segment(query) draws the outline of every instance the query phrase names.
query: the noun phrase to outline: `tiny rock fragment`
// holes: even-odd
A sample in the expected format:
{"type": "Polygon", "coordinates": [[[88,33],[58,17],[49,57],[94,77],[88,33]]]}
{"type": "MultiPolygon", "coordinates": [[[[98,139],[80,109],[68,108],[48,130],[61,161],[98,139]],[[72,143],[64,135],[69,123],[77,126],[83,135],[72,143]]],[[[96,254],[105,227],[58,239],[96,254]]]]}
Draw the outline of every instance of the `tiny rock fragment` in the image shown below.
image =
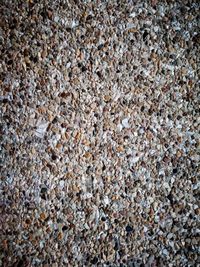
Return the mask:
{"type": "Polygon", "coordinates": [[[116,150],[118,151],[116,152],[123,152],[124,150],[123,146],[118,146],[116,150]]]}
{"type": "Polygon", "coordinates": [[[126,118],[122,120],[122,123],[123,127],[128,128],[130,128],[130,125],[128,121],[130,120],[127,118],[126,118]]]}
{"type": "Polygon", "coordinates": [[[109,102],[111,100],[111,96],[109,95],[105,95],[104,97],[104,101],[107,102],[109,102]]]}
{"type": "Polygon", "coordinates": [[[84,157],[89,158],[93,157],[91,156],[93,155],[89,152],[86,152],[84,155],[84,157]]]}
{"type": "Polygon", "coordinates": [[[125,229],[127,233],[129,233],[133,232],[133,227],[129,225],[127,225],[125,229]]]}
{"type": "Polygon", "coordinates": [[[44,221],[46,219],[46,215],[43,211],[40,215],[40,219],[44,221]]]}
{"type": "Polygon", "coordinates": [[[44,137],[46,131],[49,124],[48,122],[45,123],[44,121],[42,124],[41,122],[38,126],[37,124],[37,130],[36,128],[35,134],[37,137],[42,138],[44,137]]]}
{"type": "Polygon", "coordinates": [[[60,231],[58,234],[58,240],[62,240],[63,236],[63,235],[60,231]]]}

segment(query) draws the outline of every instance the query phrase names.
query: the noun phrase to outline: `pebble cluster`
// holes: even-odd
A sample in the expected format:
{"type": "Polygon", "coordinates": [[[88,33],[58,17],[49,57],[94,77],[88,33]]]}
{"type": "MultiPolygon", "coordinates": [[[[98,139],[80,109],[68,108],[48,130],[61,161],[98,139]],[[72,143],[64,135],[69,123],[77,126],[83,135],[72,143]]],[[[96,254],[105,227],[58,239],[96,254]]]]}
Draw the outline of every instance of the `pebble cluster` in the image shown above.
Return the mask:
{"type": "Polygon", "coordinates": [[[103,1],[55,0],[5,0],[0,2],[0,142],[1,173],[0,186],[0,266],[7,267],[35,266],[52,267],[70,266],[151,267],[199,266],[199,230],[198,226],[200,212],[198,196],[199,190],[198,169],[199,155],[198,151],[199,141],[199,46],[200,42],[199,23],[199,1],[171,0],[134,1],[122,0],[103,1]]]}

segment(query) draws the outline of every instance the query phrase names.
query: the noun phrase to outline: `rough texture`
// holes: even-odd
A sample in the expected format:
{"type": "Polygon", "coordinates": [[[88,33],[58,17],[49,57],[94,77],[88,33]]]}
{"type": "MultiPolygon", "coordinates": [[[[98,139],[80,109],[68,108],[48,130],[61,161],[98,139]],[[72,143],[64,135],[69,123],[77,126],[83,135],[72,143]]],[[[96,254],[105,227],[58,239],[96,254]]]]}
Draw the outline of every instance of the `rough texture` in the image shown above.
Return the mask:
{"type": "Polygon", "coordinates": [[[16,1],[0,0],[0,42],[1,130],[0,231],[0,266],[42,266],[46,267],[75,266],[145,266],[149,267],[164,266],[198,266],[199,239],[198,219],[200,212],[197,198],[198,192],[198,154],[197,149],[199,142],[198,94],[199,40],[199,1],[66,1],[46,1],[42,0],[16,1]]]}

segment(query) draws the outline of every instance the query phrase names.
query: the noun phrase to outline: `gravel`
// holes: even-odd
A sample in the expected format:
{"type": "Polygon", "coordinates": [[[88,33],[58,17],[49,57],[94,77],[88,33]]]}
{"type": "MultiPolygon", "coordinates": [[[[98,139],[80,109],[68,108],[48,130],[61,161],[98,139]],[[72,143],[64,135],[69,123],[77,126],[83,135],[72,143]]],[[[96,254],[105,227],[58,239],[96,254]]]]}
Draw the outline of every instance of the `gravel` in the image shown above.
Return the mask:
{"type": "Polygon", "coordinates": [[[1,178],[0,186],[0,266],[8,267],[33,266],[55,267],[66,266],[145,266],[149,267],[164,266],[199,266],[199,219],[200,211],[198,199],[199,185],[198,175],[199,149],[199,13],[200,1],[101,1],[5,0],[0,2],[0,117],[1,124],[0,153],[1,178]]]}

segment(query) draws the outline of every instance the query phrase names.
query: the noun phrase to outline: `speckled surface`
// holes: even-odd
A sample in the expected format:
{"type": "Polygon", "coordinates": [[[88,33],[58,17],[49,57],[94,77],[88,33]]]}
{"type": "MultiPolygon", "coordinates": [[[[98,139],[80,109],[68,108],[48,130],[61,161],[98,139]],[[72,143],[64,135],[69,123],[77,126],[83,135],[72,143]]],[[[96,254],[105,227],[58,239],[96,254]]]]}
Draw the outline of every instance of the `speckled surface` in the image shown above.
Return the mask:
{"type": "Polygon", "coordinates": [[[53,267],[68,266],[108,266],[117,267],[198,266],[199,240],[199,230],[198,226],[200,211],[198,199],[199,125],[199,26],[199,1],[102,1],[0,1],[0,62],[1,140],[0,221],[0,266],[8,267],[35,266],[53,267]]]}

